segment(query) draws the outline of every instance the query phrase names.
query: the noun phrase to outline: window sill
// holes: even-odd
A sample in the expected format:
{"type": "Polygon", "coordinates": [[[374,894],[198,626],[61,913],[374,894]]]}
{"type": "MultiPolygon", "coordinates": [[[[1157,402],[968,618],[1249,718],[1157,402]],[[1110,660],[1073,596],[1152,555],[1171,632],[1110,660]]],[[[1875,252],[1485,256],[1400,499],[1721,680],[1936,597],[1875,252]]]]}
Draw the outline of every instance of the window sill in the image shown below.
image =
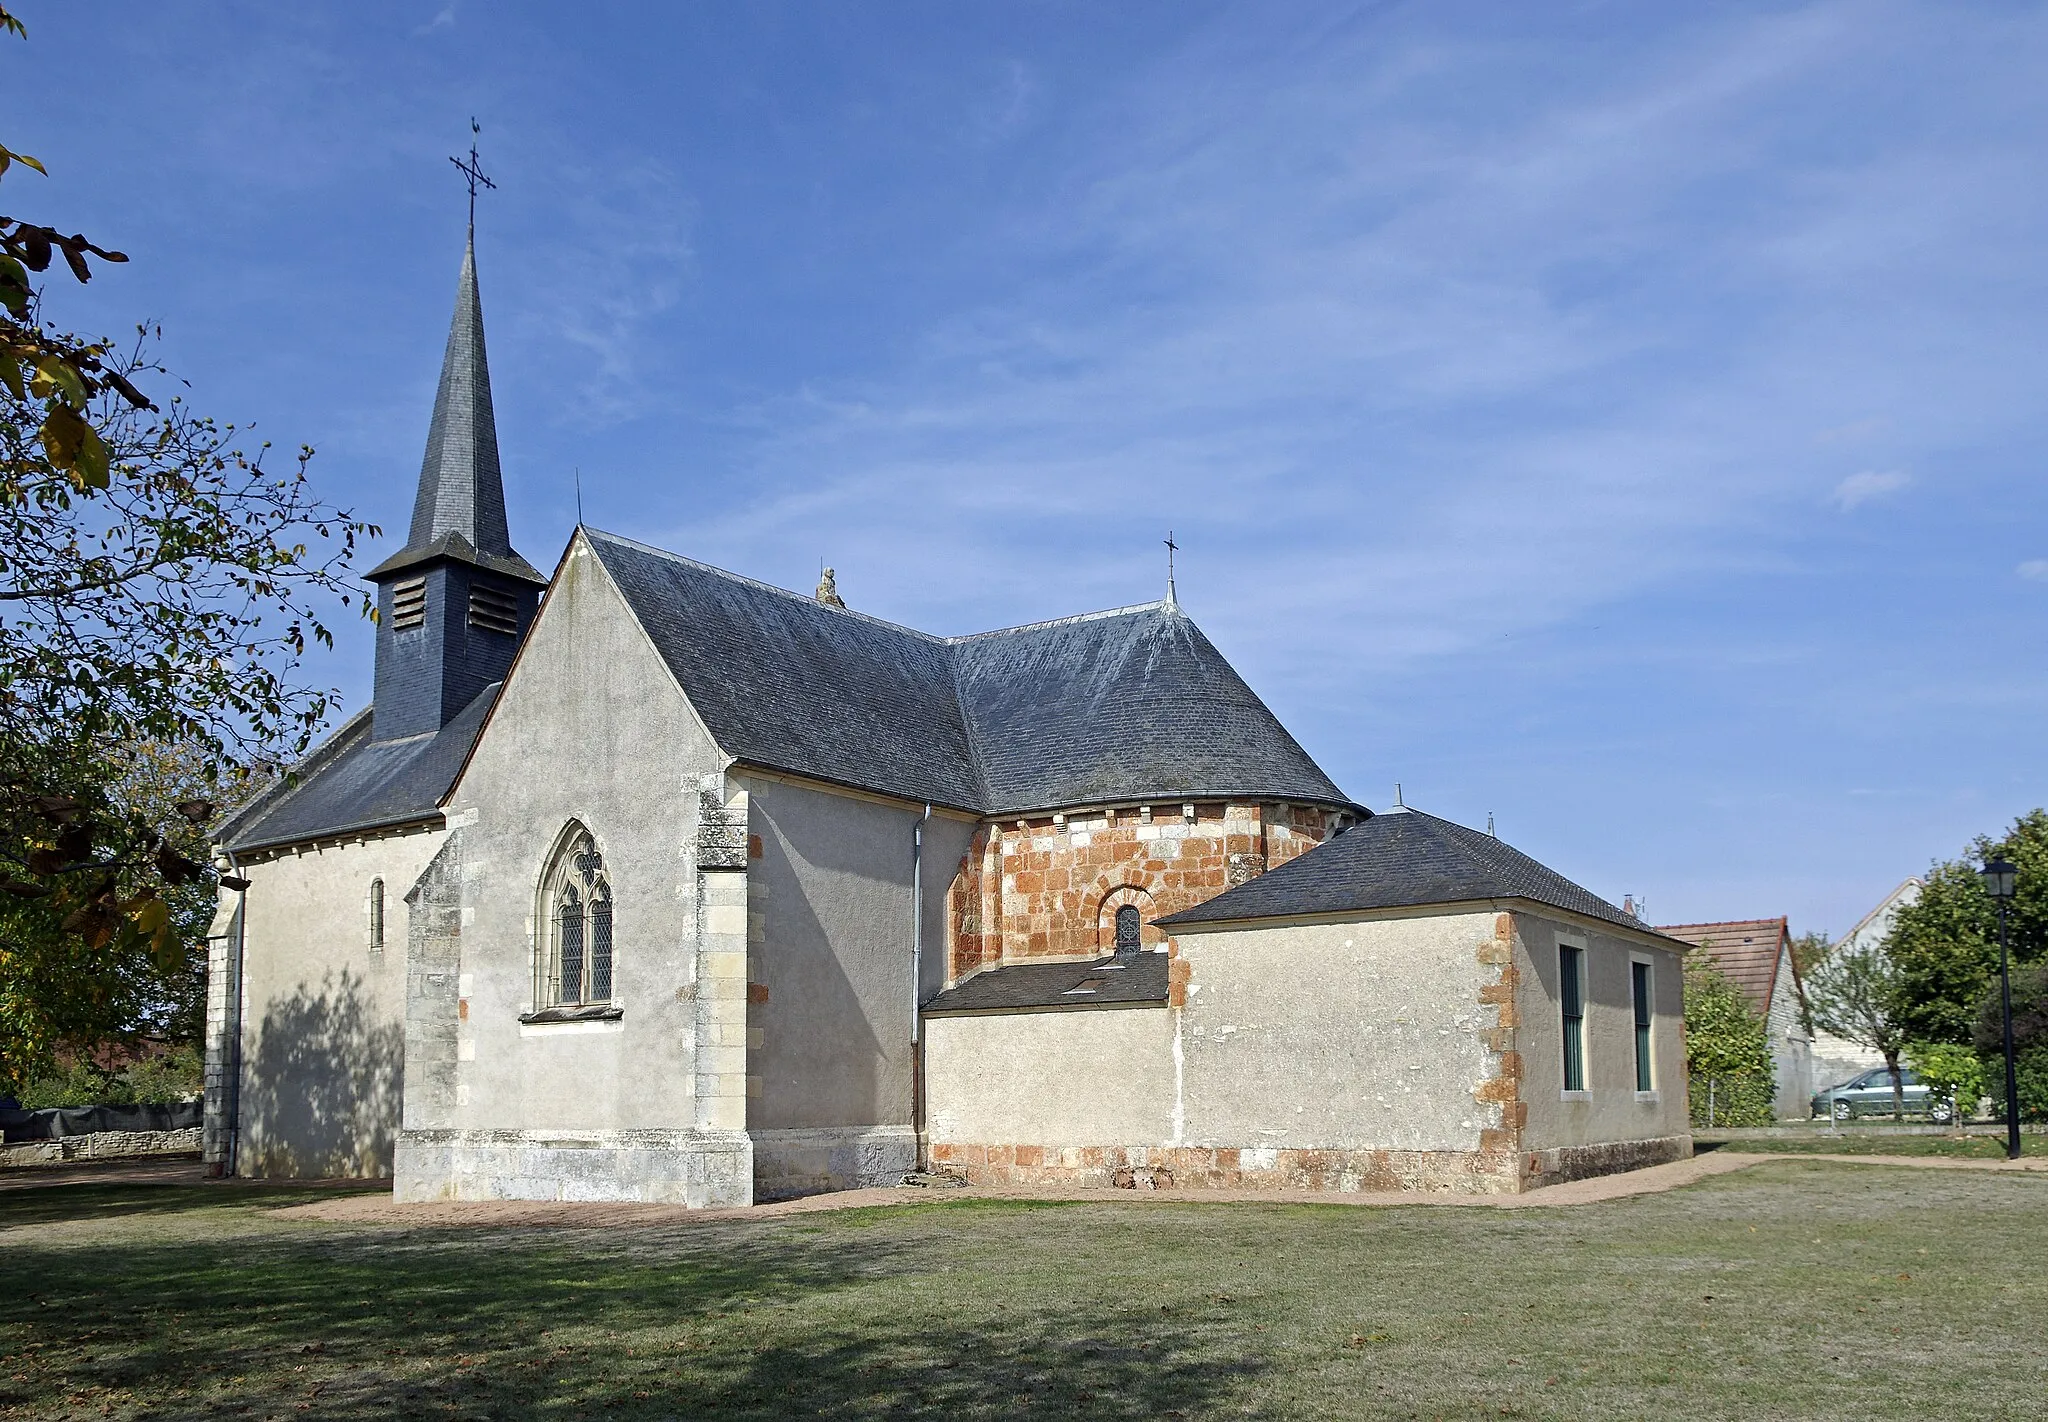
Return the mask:
{"type": "Polygon", "coordinates": [[[1590,1102],[1593,1094],[1590,1090],[1562,1090],[1559,1096],[1560,1102],[1590,1102]]]}
{"type": "Polygon", "coordinates": [[[1634,1098],[1637,1103],[1650,1104],[1661,1104],[1661,1092],[1655,1089],[1646,1091],[1639,1090],[1634,1093],[1634,1098]]]}
{"type": "Polygon", "coordinates": [[[521,1014],[519,1020],[522,1025],[538,1025],[564,1023],[617,1021],[623,1017],[622,1007],[607,1003],[570,1007],[553,1007],[521,1014]]]}

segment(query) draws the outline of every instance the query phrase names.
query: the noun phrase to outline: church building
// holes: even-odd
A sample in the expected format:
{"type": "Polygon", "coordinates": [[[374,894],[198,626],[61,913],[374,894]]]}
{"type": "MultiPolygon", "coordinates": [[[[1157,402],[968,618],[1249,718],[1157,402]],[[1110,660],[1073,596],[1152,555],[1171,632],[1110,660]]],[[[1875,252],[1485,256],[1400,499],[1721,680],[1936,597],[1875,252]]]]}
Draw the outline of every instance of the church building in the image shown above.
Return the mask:
{"type": "Polygon", "coordinates": [[[220,1175],[391,1177],[400,1200],[513,1198],[734,1204],[947,1171],[994,1183],[1505,1191],[1688,1155],[1679,944],[1490,836],[1414,811],[1372,812],[1339,790],[1175,599],[971,635],[938,637],[847,609],[829,586],[796,594],[610,533],[578,526],[545,578],[508,538],[473,245],[466,253],[407,544],[368,574],[378,593],[374,697],[286,779],[217,828],[218,862],[246,890],[223,890],[210,953],[206,1157],[220,1175]]]}

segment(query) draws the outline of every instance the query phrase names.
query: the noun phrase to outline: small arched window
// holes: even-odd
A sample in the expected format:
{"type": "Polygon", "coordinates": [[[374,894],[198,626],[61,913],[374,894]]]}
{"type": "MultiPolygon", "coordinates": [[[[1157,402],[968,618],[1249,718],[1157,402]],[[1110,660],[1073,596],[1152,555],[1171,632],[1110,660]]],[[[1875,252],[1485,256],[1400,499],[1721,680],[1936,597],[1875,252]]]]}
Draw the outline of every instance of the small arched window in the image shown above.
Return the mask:
{"type": "Polygon", "coordinates": [[[1141,946],[1142,918],[1140,909],[1134,904],[1126,904],[1117,909],[1115,915],[1115,950],[1120,956],[1138,952],[1141,946]]]}
{"type": "Polygon", "coordinates": [[[543,880],[540,952],[537,956],[536,993],[539,1008],[600,1005],[609,1003],[613,995],[612,896],[603,860],[587,830],[575,825],[565,836],[543,880]]]}
{"type": "Polygon", "coordinates": [[[371,881],[368,893],[367,912],[367,939],[369,952],[381,953],[385,946],[385,885],[380,876],[371,881]]]}

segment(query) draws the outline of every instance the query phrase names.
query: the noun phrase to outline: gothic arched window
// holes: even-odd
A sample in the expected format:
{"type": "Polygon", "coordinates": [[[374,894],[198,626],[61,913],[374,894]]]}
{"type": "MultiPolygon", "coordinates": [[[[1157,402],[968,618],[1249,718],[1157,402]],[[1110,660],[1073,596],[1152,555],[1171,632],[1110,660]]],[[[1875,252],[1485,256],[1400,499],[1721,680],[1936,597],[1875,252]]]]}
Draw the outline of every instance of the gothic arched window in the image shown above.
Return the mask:
{"type": "Polygon", "coordinates": [[[536,979],[537,1006],[541,1008],[609,1004],[613,994],[612,895],[603,861],[588,831],[574,824],[566,831],[542,881],[540,927],[536,979]]]}

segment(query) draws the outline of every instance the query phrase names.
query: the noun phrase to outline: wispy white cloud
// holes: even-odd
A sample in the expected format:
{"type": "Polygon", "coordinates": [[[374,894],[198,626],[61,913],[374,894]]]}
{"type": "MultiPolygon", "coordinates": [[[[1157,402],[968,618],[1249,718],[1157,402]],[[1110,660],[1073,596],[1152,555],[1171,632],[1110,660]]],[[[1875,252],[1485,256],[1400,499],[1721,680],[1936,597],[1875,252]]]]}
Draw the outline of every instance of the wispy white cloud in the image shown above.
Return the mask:
{"type": "Polygon", "coordinates": [[[452,28],[456,22],[457,4],[452,2],[445,5],[426,22],[416,28],[413,32],[415,36],[423,36],[441,30],[452,28]]]}
{"type": "Polygon", "coordinates": [[[2020,578],[2031,581],[2048,581],[2048,559],[2032,559],[2021,562],[2015,571],[2020,578]]]}
{"type": "Polygon", "coordinates": [[[1867,502],[1892,494],[1904,488],[1911,482],[1908,474],[1902,471],[1861,471],[1845,477],[1835,487],[1832,497],[1837,506],[1846,511],[1852,510],[1867,502]]]}
{"type": "MultiPolygon", "coordinates": [[[[1925,14],[1827,5],[1674,30],[1567,85],[1515,73],[1529,53],[1371,24],[1320,34],[1311,53],[1234,27],[1209,36],[1071,124],[1087,141],[1047,206],[1006,213],[987,260],[1031,274],[1005,296],[933,325],[902,369],[790,395],[762,412],[755,500],[718,520],[693,510],[689,536],[761,565],[790,545],[831,546],[848,586],[872,580],[901,612],[962,627],[1156,594],[1153,544],[1170,522],[1188,545],[1181,593],[1198,615],[1294,674],[1335,677],[1408,665],[1544,626],[1705,567],[1753,557],[1752,521],[1796,518],[1845,432],[1876,456],[1904,461],[1971,419],[2010,420],[2007,390],[1841,321],[1840,310],[1930,301],[1941,272],[1913,254],[1930,218],[1897,216],[1898,169],[1939,170],[1943,153],[1881,154],[1808,170],[1789,114],[1923,31],[1925,14]]],[[[1942,184],[1944,251],[2000,201],[1995,189],[1942,184]]],[[[1904,486],[1905,474],[1876,469],[1839,482],[1834,500],[1847,509],[1904,486]]]]}

